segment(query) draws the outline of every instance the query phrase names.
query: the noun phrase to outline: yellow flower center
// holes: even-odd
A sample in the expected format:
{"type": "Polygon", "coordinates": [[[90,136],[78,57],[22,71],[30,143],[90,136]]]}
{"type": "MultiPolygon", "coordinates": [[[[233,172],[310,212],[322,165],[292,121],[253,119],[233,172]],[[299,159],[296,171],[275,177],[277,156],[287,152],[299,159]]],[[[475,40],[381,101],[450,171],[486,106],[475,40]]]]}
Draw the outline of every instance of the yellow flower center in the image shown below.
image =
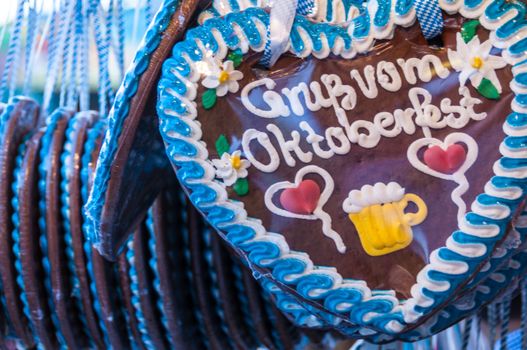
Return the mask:
{"type": "Polygon", "coordinates": [[[242,158],[238,155],[234,155],[236,156],[232,156],[230,159],[232,166],[234,169],[238,170],[240,169],[242,164],[241,159],[242,158]]]}
{"type": "Polygon", "coordinates": [[[221,84],[222,82],[222,84],[228,81],[230,77],[228,72],[223,70],[220,74],[218,79],[221,84]]]}
{"type": "Polygon", "coordinates": [[[480,69],[483,65],[483,60],[478,56],[477,56],[473,58],[471,63],[472,67],[476,69],[480,69]]]}

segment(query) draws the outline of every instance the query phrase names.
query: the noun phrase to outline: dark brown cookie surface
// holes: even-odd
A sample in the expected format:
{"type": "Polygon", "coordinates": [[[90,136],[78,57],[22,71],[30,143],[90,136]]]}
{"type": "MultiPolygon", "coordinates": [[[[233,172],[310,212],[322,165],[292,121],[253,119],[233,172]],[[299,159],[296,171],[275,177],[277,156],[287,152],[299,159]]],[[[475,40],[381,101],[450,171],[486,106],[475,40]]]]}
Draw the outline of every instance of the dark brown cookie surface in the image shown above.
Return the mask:
{"type": "Polygon", "coordinates": [[[25,136],[34,129],[37,123],[39,108],[35,101],[21,98],[12,100],[7,106],[3,106],[1,116],[3,122],[2,129],[0,155],[0,209],[3,214],[0,217],[0,272],[7,310],[13,330],[26,346],[32,346],[33,338],[28,327],[28,321],[23,312],[23,307],[20,297],[19,285],[15,282],[17,274],[14,264],[12,233],[13,229],[12,215],[13,211],[12,206],[13,188],[15,160],[20,146],[25,136]]]}
{"type": "Polygon", "coordinates": [[[211,349],[225,349],[231,347],[228,339],[221,326],[221,321],[217,313],[215,297],[212,292],[211,283],[204,254],[203,230],[205,225],[200,215],[189,203],[188,208],[188,239],[191,258],[191,269],[193,277],[193,282],[192,287],[196,290],[197,302],[202,319],[206,336],[211,349]]]}
{"type": "Polygon", "coordinates": [[[125,310],[127,317],[127,327],[130,334],[133,339],[135,345],[137,345],[141,349],[146,349],[142,339],[137,320],[135,313],[135,309],[132,303],[132,299],[131,282],[129,275],[129,264],[126,258],[126,247],[124,252],[120,254],[117,261],[119,273],[119,283],[123,296],[123,306],[125,310]]]}
{"type": "Polygon", "coordinates": [[[157,275],[159,287],[157,291],[160,295],[162,306],[162,315],[170,336],[171,346],[177,348],[190,349],[204,346],[199,335],[198,322],[195,318],[193,298],[188,277],[188,267],[185,261],[185,245],[183,234],[185,227],[185,208],[180,200],[182,195],[180,187],[175,184],[161,193],[156,200],[151,208],[151,225],[150,240],[154,242],[154,247],[150,247],[151,255],[155,255],[155,274],[157,275]]]}
{"type": "Polygon", "coordinates": [[[51,297],[53,301],[54,309],[59,326],[66,345],[71,348],[79,348],[87,345],[86,340],[81,332],[81,326],[78,313],[80,310],[75,310],[73,287],[70,283],[70,278],[67,264],[65,234],[62,223],[61,206],[61,186],[62,178],[61,169],[62,165],[61,158],[66,140],[68,127],[75,114],[71,111],[63,111],[62,115],[56,124],[48,126],[48,129],[53,128],[48,150],[45,159],[41,159],[46,170],[45,175],[45,233],[47,240],[47,256],[50,265],[51,297]]]}
{"type": "Polygon", "coordinates": [[[100,138],[100,132],[96,135],[94,139],[87,140],[89,131],[91,131],[92,124],[96,120],[98,115],[88,112],[82,116],[77,113],[76,118],[79,118],[77,135],[71,145],[71,167],[69,171],[69,177],[67,189],[69,192],[69,209],[66,216],[62,219],[68,221],[71,237],[75,269],[75,273],[78,283],[76,292],[81,299],[83,316],[86,321],[86,331],[94,345],[100,348],[105,348],[104,339],[98,321],[94,305],[94,299],[92,294],[90,285],[92,282],[90,278],[88,269],[92,269],[91,264],[85,250],[86,240],[82,226],[84,222],[82,212],[83,203],[81,173],[83,171],[88,171],[88,169],[82,169],[83,166],[82,161],[87,157],[91,160],[92,154],[85,154],[85,152],[91,152],[98,153],[98,147],[94,147],[96,142],[96,138],[100,138]],[[89,151],[85,147],[92,147],[89,151]]]}
{"type": "Polygon", "coordinates": [[[142,324],[144,336],[156,349],[165,349],[169,347],[161,321],[161,315],[156,307],[157,297],[153,287],[153,273],[148,262],[149,258],[148,235],[146,226],[143,222],[139,227],[134,234],[133,242],[129,245],[133,250],[133,257],[129,259],[132,266],[130,273],[133,291],[137,300],[135,300],[136,316],[142,324]]]}
{"type": "Polygon", "coordinates": [[[52,323],[47,288],[44,282],[44,273],[42,265],[42,253],[40,245],[39,210],[38,206],[39,194],[38,186],[39,176],[38,168],[39,164],[39,153],[44,132],[39,130],[28,142],[18,181],[19,213],[20,226],[19,230],[20,238],[20,257],[24,289],[33,326],[37,340],[45,349],[55,349],[60,346],[56,335],[57,331],[52,323]]]}
{"type": "MultiPolygon", "coordinates": [[[[101,233],[101,241],[98,249],[107,257],[111,259],[115,258],[120,248],[126,241],[132,231],[143,219],[146,211],[152,203],[161,189],[167,185],[167,179],[171,178],[171,170],[165,156],[164,147],[158,132],[156,105],[157,99],[156,84],[163,61],[168,56],[173,45],[181,39],[198,6],[199,0],[189,0],[181,3],[175,10],[167,29],[161,36],[159,46],[151,55],[150,63],[139,79],[135,93],[126,109],[127,116],[119,133],[119,145],[113,159],[107,159],[110,171],[106,192],[101,194],[100,200],[103,207],[99,217],[95,218],[96,223],[101,233]]],[[[123,113],[122,109],[116,113],[123,113]]]]}

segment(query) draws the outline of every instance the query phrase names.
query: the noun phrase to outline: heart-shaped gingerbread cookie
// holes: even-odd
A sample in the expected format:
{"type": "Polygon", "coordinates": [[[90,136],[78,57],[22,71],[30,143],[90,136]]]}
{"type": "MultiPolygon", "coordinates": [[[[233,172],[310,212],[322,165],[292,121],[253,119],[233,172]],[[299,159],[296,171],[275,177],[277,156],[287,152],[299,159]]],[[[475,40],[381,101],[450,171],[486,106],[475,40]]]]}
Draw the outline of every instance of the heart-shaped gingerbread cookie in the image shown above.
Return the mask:
{"type": "MultiPolygon", "coordinates": [[[[391,333],[399,332],[453,297],[458,289],[477,272],[506,234],[506,228],[522,205],[525,183],[525,149],[512,139],[526,136],[523,114],[527,108],[514,93],[522,94],[521,64],[510,68],[524,56],[512,44],[517,40],[504,35],[491,1],[484,1],[475,10],[461,1],[440,3],[443,9],[452,14],[443,34],[444,48],[431,48],[421,37],[412,7],[383,10],[380,2],[355,19],[349,28],[313,23],[299,16],[291,29],[290,54],[282,57],[271,70],[262,70],[258,65],[265,42],[268,14],[259,8],[231,14],[222,19],[212,19],[187,34],[187,39],[174,47],[172,58],[166,61],[159,89],[160,128],[169,156],[194,203],[226,238],[247,256],[254,268],[270,272],[273,279],[319,307],[355,323],[391,333]],[[463,16],[480,19],[479,29],[471,36],[462,32],[463,16]],[[315,182],[322,192],[315,207],[313,203],[315,190],[295,192],[304,181],[315,182]],[[307,166],[315,175],[299,176],[307,166]],[[360,301],[348,299],[353,292],[361,295],[360,301]],[[325,187],[333,190],[323,202],[325,187]],[[374,45],[375,38],[391,40],[374,45]],[[346,249],[339,249],[338,239],[346,249]]],[[[508,31],[520,30],[510,23],[508,31]]]]}

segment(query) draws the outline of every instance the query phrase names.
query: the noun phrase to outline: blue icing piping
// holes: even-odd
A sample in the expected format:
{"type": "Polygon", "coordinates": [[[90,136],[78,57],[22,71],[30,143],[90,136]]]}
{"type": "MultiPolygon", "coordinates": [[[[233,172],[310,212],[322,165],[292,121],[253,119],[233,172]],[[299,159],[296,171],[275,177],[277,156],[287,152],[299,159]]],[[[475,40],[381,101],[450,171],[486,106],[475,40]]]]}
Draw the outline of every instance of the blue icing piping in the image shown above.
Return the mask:
{"type": "Polygon", "coordinates": [[[527,38],[525,38],[511,45],[509,49],[512,55],[519,55],[524,54],[527,50],[527,38]]]}
{"type": "Polygon", "coordinates": [[[251,262],[260,267],[265,267],[268,265],[264,261],[266,260],[279,258],[280,254],[280,250],[275,244],[268,242],[250,242],[239,245],[248,255],[251,262]]]}
{"type": "Polygon", "coordinates": [[[330,289],[334,283],[333,279],[326,275],[310,274],[312,275],[303,275],[295,281],[297,286],[296,288],[299,293],[304,297],[310,299],[323,299],[326,293],[318,294],[316,297],[312,295],[312,291],[319,289],[330,289]]]}
{"type": "Polygon", "coordinates": [[[208,214],[207,218],[211,224],[217,227],[231,222],[235,219],[236,215],[234,211],[220,206],[215,206],[211,207],[201,209],[208,214]]]}
{"type": "MultiPolygon", "coordinates": [[[[382,314],[390,313],[394,306],[392,302],[386,300],[380,299],[370,299],[354,306],[348,315],[351,322],[357,324],[364,324],[364,315],[371,312],[382,314]]],[[[397,316],[402,320],[402,315],[397,316]]]]}
{"type": "Polygon", "coordinates": [[[486,7],[485,12],[485,16],[490,20],[497,20],[507,13],[511,8],[507,0],[497,0],[492,2],[486,7]]]}
{"type": "MultiPolygon", "coordinates": [[[[186,161],[184,162],[179,162],[176,164],[179,168],[177,175],[181,181],[182,181],[187,185],[191,185],[188,181],[200,179],[204,176],[204,170],[197,162],[191,161],[186,161]]],[[[168,149],[167,152],[169,155],[174,155],[176,154],[173,149],[168,149]]]]}
{"type": "Polygon", "coordinates": [[[510,126],[514,128],[518,128],[527,126],[527,114],[513,113],[507,117],[507,122],[510,126]]]}
{"type": "Polygon", "coordinates": [[[527,25],[527,20],[525,19],[527,11],[525,5],[519,1],[515,2],[508,2],[508,10],[514,9],[518,11],[517,15],[514,18],[507,22],[496,30],[496,36],[499,38],[505,39],[516,33],[527,25]]]}
{"type": "Polygon", "coordinates": [[[502,167],[509,169],[515,169],[520,168],[527,167],[527,159],[509,158],[501,158],[499,162],[502,167]]]}
{"type": "Polygon", "coordinates": [[[469,8],[476,8],[484,1],[482,0],[465,0],[465,5],[469,8]]]}
{"type": "Polygon", "coordinates": [[[506,205],[514,208],[521,200],[521,198],[515,199],[517,200],[499,198],[485,194],[481,194],[477,196],[477,198],[478,202],[483,205],[495,205],[497,204],[506,205]]]}
{"type": "Polygon", "coordinates": [[[495,187],[500,188],[507,188],[514,187],[522,189],[526,186],[526,182],[523,180],[518,179],[496,176],[491,179],[491,182],[495,187]]]}
{"type": "Polygon", "coordinates": [[[368,37],[370,33],[370,16],[368,12],[363,12],[362,14],[353,20],[353,36],[360,39],[368,37]]]}
{"type": "Polygon", "coordinates": [[[527,137],[516,137],[508,136],[504,141],[507,147],[520,150],[525,151],[527,147],[527,137]]]}
{"type": "Polygon", "coordinates": [[[197,153],[196,147],[184,141],[178,139],[174,139],[174,143],[169,146],[171,148],[167,151],[171,152],[178,154],[184,154],[188,157],[194,157],[198,154],[197,153]]]}
{"type": "Polygon", "coordinates": [[[523,72],[525,73],[520,73],[516,75],[515,79],[516,83],[517,83],[525,87],[527,86],[527,73],[523,72]]]}
{"type": "Polygon", "coordinates": [[[395,10],[397,14],[401,15],[405,15],[410,12],[413,8],[414,4],[414,0],[396,0],[395,10]]]}
{"type": "Polygon", "coordinates": [[[277,280],[287,284],[292,283],[287,281],[287,276],[302,273],[305,269],[305,263],[300,260],[292,258],[284,259],[279,261],[273,265],[273,275],[277,280]]]}
{"type": "Polygon", "coordinates": [[[237,246],[244,242],[254,238],[255,234],[254,230],[251,229],[246,226],[240,225],[231,225],[224,228],[227,232],[227,238],[232,245],[237,246]]]}
{"type": "Polygon", "coordinates": [[[523,106],[527,106],[527,94],[518,94],[520,95],[516,95],[514,99],[515,102],[523,106]]]}
{"type": "MultiPolygon", "coordinates": [[[[256,27],[256,20],[260,21],[266,28],[269,24],[269,18],[267,14],[261,10],[256,8],[251,8],[246,11],[252,18],[248,19],[243,13],[232,13],[226,16],[225,21],[230,25],[237,24],[241,26],[248,40],[251,45],[256,46],[263,45],[265,40],[260,34],[256,27]]],[[[229,47],[234,47],[237,43],[237,39],[235,42],[233,38],[227,38],[226,42],[229,47]]]]}
{"type": "Polygon", "coordinates": [[[217,196],[216,192],[207,187],[203,186],[193,186],[192,188],[194,189],[190,197],[193,204],[200,208],[205,207],[212,203],[216,200],[217,196]]]}
{"type": "Polygon", "coordinates": [[[340,289],[329,291],[325,299],[324,304],[325,307],[331,310],[338,310],[342,312],[350,312],[353,305],[362,301],[363,299],[363,294],[359,290],[355,289],[340,289]],[[347,304],[350,305],[346,308],[341,307],[342,304],[347,304]]]}
{"type": "MultiPolygon", "coordinates": [[[[164,106],[165,111],[166,110],[171,110],[178,113],[183,114],[187,114],[187,110],[182,101],[170,95],[169,99],[166,106],[164,106]]],[[[160,96],[161,98],[165,98],[165,96],[160,96]]],[[[165,92],[164,94],[169,95],[169,94],[165,92]]]]}
{"type": "Polygon", "coordinates": [[[229,0],[229,4],[231,7],[232,11],[239,11],[240,9],[240,7],[237,1],[238,0],[229,0]]]}
{"type": "Polygon", "coordinates": [[[378,4],[378,8],[375,14],[373,22],[377,27],[383,27],[387,25],[390,19],[391,5],[391,1],[396,1],[394,0],[378,0],[377,3],[378,4]]]}

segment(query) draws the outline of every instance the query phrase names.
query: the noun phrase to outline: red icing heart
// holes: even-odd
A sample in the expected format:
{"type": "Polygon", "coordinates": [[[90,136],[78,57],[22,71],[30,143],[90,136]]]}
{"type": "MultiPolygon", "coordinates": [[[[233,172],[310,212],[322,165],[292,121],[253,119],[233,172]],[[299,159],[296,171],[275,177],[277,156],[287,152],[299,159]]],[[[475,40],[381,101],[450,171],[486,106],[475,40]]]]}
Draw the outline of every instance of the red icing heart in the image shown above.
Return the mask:
{"type": "Polygon", "coordinates": [[[316,209],[321,193],[319,185],[315,181],[307,179],[309,180],[304,180],[295,188],[289,188],[284,190],[280,195],[280,202],[284,209],[293,213],[300,214],[312,214],[315,209],[316,209]]]}
{"type": "Polygon", "coordinates": [[[424,160],[428,167],[439,172],[447,174],[451,174],[458,170],[461,165],[465,162],[466,158],[466,151],[461,145],[457,144],[451,145],[445,150],[438,146],[433,146],[427,149],[424,154],[424,160]]]}

